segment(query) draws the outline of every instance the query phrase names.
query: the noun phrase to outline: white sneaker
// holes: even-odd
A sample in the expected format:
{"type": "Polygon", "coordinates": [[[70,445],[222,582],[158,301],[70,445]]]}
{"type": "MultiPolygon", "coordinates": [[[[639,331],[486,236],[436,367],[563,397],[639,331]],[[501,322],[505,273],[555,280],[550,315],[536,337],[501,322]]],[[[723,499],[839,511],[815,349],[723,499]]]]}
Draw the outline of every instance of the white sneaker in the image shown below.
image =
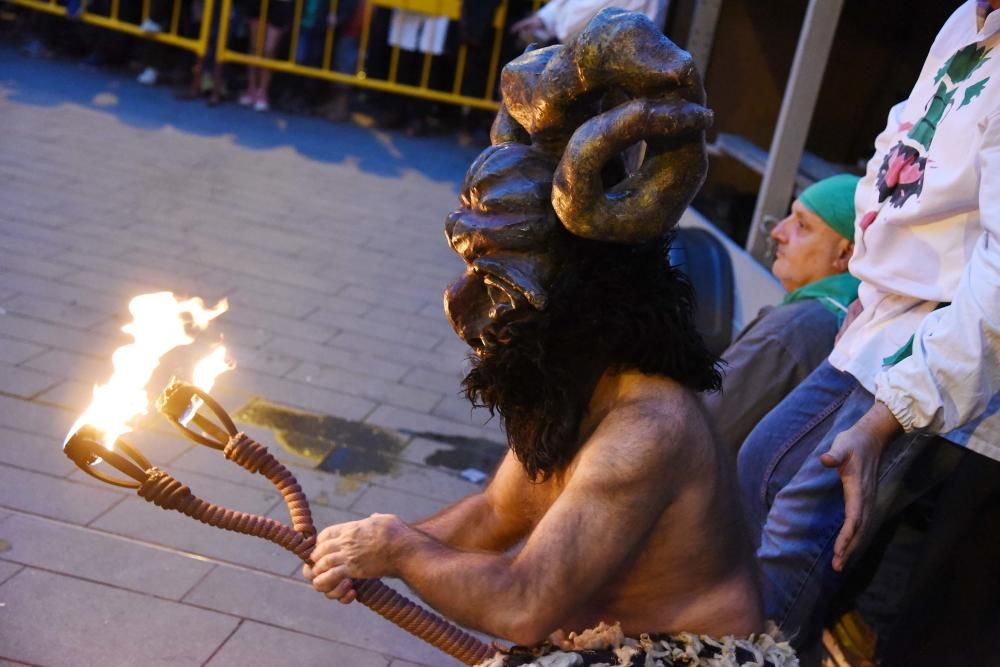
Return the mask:
{"type": "Polygon", "coordinates": [[[146,67],[137,78],[138,82],[143,85],[152,86],[156,84],[158,76],[157,70],[152,67],[146,67]]]}
{"type": "Polygon", "coordinates": [[[269,102],[265,99],[258,99],[255,103],[253,107],[255,111],[260,112],[265,112],[269,111],[269,102]]]}
{"type": "Polygon", "coordinates": [[[157,33],[162,32],[162,26],[158,23],[150,18],[146,18],[139,26],[140,30],[146,33],[157,33]]]}

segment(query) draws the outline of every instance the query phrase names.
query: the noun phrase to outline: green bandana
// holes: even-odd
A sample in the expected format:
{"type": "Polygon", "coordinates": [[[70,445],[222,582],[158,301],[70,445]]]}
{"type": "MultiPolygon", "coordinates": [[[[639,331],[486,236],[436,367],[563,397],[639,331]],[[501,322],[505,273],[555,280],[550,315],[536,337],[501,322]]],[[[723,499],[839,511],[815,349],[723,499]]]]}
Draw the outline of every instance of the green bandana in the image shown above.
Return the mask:
{"type": "Polygon", "coordinates": [[[849,174],[840,174],[835,176],[818,181],[803,191],[798,198],[799,202],[820,217],[827,225],[844,238],[853,242],[855,217],[854,194],[860,178],[849,174]]]}
{"type": "Polygon", "coordinates": [[[828,310],[836,315],[838,319],[838,324],[842,323],[846,315],[849,304],[857,298],[857,292],[860,281],[849,273],[846,272],[828,276],[799,288],[785,295],[782,303],[787,304],[807,299],[817,299],[828,310]]]}

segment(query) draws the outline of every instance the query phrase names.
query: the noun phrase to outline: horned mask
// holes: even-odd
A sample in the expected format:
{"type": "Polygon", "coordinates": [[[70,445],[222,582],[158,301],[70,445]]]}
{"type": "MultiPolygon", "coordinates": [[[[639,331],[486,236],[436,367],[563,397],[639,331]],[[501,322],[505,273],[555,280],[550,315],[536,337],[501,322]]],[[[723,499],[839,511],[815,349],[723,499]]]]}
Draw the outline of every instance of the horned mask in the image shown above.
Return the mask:
{"type": "Polygon", "coordinates": [[[675,45],[644,15],[610,8],[601,11],[572,43],[528,51],[504,67],[501,78],[502,103],[491,130],[491,146],[478,156],[467,172],[460,197],[461,207],[446,218],[446,234],[451,248],[465,259],[468,271],[445,290],[445,309],[455,331],[477,351],[483,347],[482,333],[490,324],[502,325],[546,308],[554,284],[572,274],[572,237],[599,242],[638,244],[662,237],[674,226],[704,181],[707,165],[703,131],[711,124],[712,114],[704,105],[704,89],[689,54],[675,45]]]}

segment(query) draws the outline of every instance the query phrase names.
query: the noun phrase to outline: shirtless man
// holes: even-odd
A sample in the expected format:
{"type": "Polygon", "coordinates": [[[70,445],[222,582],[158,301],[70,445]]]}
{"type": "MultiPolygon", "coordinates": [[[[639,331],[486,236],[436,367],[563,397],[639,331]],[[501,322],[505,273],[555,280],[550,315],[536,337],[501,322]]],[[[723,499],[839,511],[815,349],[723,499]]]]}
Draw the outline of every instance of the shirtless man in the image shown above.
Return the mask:
{"type": "Polygon", "coordinates": [[[530,52],[504,68],[504,105],[493,128],[493,144],[470,166],[461,197],[462,207],[450,215],[445,226],[450,246],[464,258],[468,271],[445,292],[445,309],[454,328],[476,353],[463,386],[470,400],[500,414],[511,446],[488,488],[413,526],[384,513],[322,530],[305,575],[319,592],[347,604],[355,599],[352,578],[398,577],[439,612],[463,625],[524,645],[539,643],[556,630],[578,633],[601,622],[620,623],[625,635],[690,632],[716,636],[761,633],[764,623],[753,563],[735,494],[733,458],[714,442],[694,394],[720,385],[715,361],[694,329],[692,292],[682,275],[665,263],[666,235],[702,181],[705,168],[703,130],[711,114],[701,106],[702,89],[689,59],[640,15],[608,10],[599,15],[575,44],[530,52]],[[578,73],[583,86],[603,79],[585,63],[622,73],[625,61],[662,76],[646,89],[631,79],[623,84],[647,96],[617,107],[614,128],[603,113],[580,124],[578,109],[554,109],[569,83],[564,72],[578,73]],[[577,186],[608,166],[589,157],[634,144],[637,127],[651,140],[664,140],[621,185],[627,194],[609,198],[577,186]],[[566,146],[559,165],[551,146],[566,146]],[[612,204],[585,210],[588,199],[612,204]],[[525,117],[540,111],[562,119],[525,117]]]}
{"type": "Polygon", "coordinates": [[[690,391],[675,381],[630,370],[602,374],[581,424],[581,445],[569,464],[542,482],[530,480],[515,455],[509,451],[487,489],[416,525],[408,525],[394,515],[378,514],[363,520],[329,527],[319,533],[312,584],[329,598],[351,603],[354,596],[350,578],[400,577],[427,603],[455,622],[526,646],[537,643],[556,630],[580,632],[601,622],[620,623],[625,634],[690,632],[711,635],[747,635],[763,630],[760,602],[737,505],[734,500],[729,458],[715,445],[690,391]]]}

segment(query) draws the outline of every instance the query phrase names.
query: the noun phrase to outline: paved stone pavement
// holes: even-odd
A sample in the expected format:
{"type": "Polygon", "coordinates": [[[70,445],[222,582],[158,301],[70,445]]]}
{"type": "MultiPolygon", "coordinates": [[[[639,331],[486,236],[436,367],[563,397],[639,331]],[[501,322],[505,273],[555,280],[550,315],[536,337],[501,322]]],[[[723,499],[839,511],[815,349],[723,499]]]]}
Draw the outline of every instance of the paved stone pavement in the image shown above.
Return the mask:
{"type": "MultiPolygon", "coordinates": [[[[256,423],[240,424],[291,465],[311,499],[320,526],[386,510],[413,520],[480,488],[428,460],[454,461],[502,440],[496,425],[473,413],[457,394],[466,352],[441,314],[441,289],[462,270],[442,239],[443,217],[454,205],[461,174],[475,153],[446,139],[413,139],[302,117],[177,102],[166,89],[143,89],[124,73],[87,70],[73,62],[31,61],[0,44],[0,665],[242,665],[309,664],[406,667],[456,664],[360,606],[331,603],[304,585],[296,558],[268,543],[207,527],[83,475],[59,450],[66,431],[89,400],[90,385],[108,378],[111,350],[131,340],[121,332],[131,295],[159,290],[230,300],[230,310],[198,342],[203,346],[223,334],[240,368],[222,378],[215,395],[233,412],[256,397],[330,419],[321,422],[335,429],[368,425],[385,429],[383,441],[393,443],[372,465],[361,455],[350,473],[315,469],[325,450],[284,449],[290,438],[256,423]]],[[[205,499],[287,520],[280,498],[267,482],[223,461],[219,453],[187,443],[151,414],[131,440],[205,499]]],[[[160,383],[191,360],[183,354],[164,365],[160,383]]]]}

